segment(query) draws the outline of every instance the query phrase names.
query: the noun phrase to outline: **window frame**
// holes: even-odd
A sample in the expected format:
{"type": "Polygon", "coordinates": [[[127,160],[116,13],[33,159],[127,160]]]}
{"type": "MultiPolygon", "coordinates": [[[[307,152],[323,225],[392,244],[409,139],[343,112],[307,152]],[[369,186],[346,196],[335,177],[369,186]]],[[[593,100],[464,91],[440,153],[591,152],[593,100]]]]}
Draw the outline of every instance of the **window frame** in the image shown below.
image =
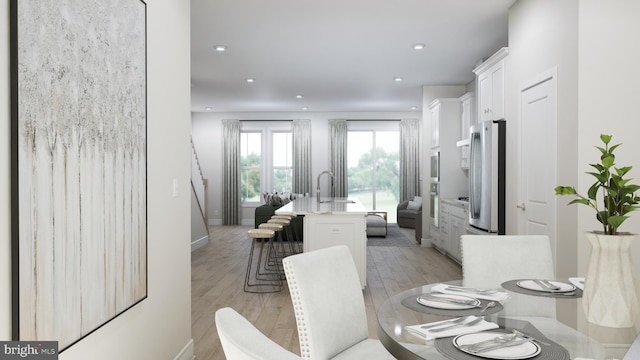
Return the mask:
{"type": "MultiPolygon", "coordinates": [[[[262,159],[260,171],[260,193],[273,192],[273,185],[274,181],[273,177],[275,168],[273,164],[273,133],[288,133],[292,134],[291,121],[247,121],[242,123],[241,133],[261,133],[261,159],[262,159]]],[[[259,201],[241,201],[241,206],[246,207],[255,207],[265,203],[261,195],[259,201]]],[[[277,168],[286,168],[280,166],[277,168]]],[[[293,170],[292,164],[290,169],[293,170]]]]}

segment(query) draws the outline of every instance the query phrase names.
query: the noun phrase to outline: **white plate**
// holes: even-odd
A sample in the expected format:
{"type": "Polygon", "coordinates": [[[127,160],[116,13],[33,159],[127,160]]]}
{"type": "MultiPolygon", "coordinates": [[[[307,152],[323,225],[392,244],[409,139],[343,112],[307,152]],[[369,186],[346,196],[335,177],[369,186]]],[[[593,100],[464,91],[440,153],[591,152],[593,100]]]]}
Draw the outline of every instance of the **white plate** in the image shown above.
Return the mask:
{"type": "Polygon", "coordinates": [[[469,352],[459,346],[470,345],[494,338],[506,334],[502,332],[485,331],[483,332],[459,335],[453,339],[453,345],[459,350],[472,355],[489,359],[508,360],[528,359],[537,355],[542,351],[539,345],[532,341],[509,347],[491,350],[485,352],[477,353],[469,352]]]}
{"type": "Polygon", "coordinates": [[[537,284],[534,279],[528,280],[522,280],[517,282],[517,286],[526,289],[535,291],[548,292],[568,292],[573,291],[577,288],[574,285],[562,282],[550,280],[546,280],[552,284],[560,288],[559,290],[550,290],[537,284]]]}
{"type": "Polygon", "coordinates": [[[473,301],[473,305],[460,304],[452,303],[448,303],[437,301],[430,300],[427,298],[421,296],[417,298],[417,302],[423,305],[434,308],[453,310],[468,309],[474,308],[481,304],[480,300],[473,298],[461,295],[450,294],[430,293],[429,296],[440,298],[444,300],[450,299],[468,301],[473,301]]]}

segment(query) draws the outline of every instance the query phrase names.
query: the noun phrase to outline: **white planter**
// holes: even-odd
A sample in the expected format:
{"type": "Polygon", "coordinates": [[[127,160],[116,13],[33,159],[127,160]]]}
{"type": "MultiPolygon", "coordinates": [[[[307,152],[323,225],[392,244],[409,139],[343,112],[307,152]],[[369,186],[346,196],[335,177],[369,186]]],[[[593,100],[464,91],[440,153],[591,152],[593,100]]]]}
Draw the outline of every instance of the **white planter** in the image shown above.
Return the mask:
{"type": "Polygon", "coordinates": [[[587,232],[586,235],[592,246],[584,288],[582,304],[587,316],[588,321],[603,326],[619,328],[630,327],[634,325],[640,312],[640,304],[637,284],[629,250],[632,240],[636,238],[636,234],[606,235],[596,232],[587,232]]]}

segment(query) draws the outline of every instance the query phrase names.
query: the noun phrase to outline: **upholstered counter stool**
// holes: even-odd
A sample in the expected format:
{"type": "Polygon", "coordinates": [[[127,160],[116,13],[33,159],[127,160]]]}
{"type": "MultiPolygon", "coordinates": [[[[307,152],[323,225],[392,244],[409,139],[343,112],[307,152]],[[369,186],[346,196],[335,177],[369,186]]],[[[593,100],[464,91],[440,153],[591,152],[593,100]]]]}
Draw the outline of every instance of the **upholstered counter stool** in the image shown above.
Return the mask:
{"type": "MultiPolygon", "coordinates": [[[[252,229],[247,232],[248,237],[251,239],[250,249],[245,278],[244,287],[245,292],[259,293],[280,291],[282,287],[282,280],[279,274],[275,274],[269,279],[258,279],[257,277],[260,266],[256,266],[255,273],[254,275],[252,270],[253,266],[254,250],[256,244],[256,240],[258,239],[262,240],[261,249],[266,242],[270,241],[275,237],[275,233],[273,230],[265,229],[252,229]]],[[[261,263],[258,260],[258,265],[261,263]]]]}

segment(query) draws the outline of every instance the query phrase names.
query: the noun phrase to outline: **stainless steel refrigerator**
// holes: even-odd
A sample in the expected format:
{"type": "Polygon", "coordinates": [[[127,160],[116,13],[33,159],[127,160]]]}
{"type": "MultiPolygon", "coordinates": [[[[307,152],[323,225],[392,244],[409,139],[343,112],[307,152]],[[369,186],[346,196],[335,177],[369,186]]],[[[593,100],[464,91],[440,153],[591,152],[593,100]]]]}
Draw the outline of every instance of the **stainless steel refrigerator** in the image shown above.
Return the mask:
{"type": "Polygon", "coordinates": [[[504,235],[505,231],[505,157],[506,135],[506,122],[502,120],[493,120],[472,125],[470,129],[470,153],[469,176],[469,231],[475,233],[488,233],[504,235]]]}

